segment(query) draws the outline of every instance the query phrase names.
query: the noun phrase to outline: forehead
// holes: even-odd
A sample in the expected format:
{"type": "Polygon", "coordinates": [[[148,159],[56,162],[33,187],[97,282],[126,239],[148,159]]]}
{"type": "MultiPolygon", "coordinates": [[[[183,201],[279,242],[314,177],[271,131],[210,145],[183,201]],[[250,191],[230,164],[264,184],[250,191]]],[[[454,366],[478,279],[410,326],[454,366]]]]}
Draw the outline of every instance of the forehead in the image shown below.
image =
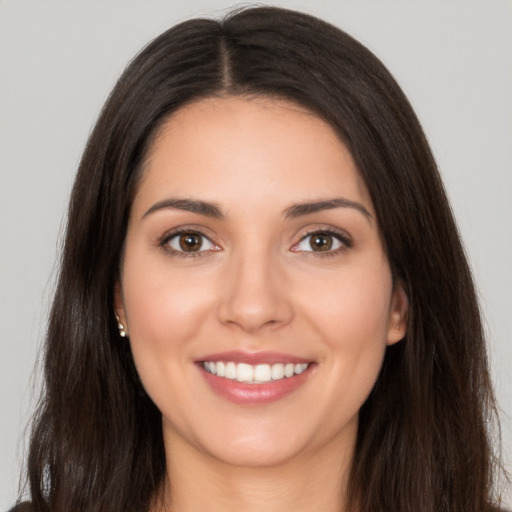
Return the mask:
{"type": "Polygon", "coordinates": [[[157,133],[146,160],[135,200],[136,203],[165,199],[166,193],[184,197],[200,194],[204,200],[221,201],[244,197],[247,202],[257,206],[259,200],[267,200],[273,196],[276,202],[289,198],[302,201],[315,200],[321,197],[332,197],[335,192],[351,199],[361,201],[371,208],[368,192],[348,150],[332,127],[324,120],[304,107],[290,101],[261,97],[224,97],[202,99],[182,107],[167,119],[157,133]]]}

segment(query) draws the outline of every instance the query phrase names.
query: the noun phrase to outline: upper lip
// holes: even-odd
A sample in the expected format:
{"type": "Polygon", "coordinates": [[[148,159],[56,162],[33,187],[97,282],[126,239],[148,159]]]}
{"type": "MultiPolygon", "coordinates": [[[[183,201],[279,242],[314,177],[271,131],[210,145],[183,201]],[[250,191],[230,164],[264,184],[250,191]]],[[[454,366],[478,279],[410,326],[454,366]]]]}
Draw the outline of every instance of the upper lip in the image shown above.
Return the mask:
{"type": "Polygon", "coordinates": [[[263,364],[293,363],[296,364],[310,363],[312,359],[308,359],[287,354],[269,351],[254,352],[234,351],[228,351],[219,353],[209,354],[197,359],[197,362],[225,362],[244,363],[252,365],[263,364]]]}

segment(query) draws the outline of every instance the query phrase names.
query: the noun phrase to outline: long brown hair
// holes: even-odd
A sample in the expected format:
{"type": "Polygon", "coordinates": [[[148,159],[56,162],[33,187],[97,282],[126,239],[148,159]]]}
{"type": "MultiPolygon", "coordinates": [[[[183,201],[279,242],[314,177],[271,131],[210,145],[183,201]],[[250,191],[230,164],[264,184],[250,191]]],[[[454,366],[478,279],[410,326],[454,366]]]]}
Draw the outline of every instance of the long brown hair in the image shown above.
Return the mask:
{"type": "Polygon", "coordinates": [[[388,349],[379,379],[361,411],[357,443],[349,485],[351,507],[362,512],[479,512],[492,509],[494,461],[486,424],[494,418],[494,402],[489,378],[479,309],[467,261],[436,165],[419,123],[404,94],[384,66],[369,50],[340,30],[314,17],[283,9],[266,7],[238,10],[221,21],[198,19],[179,24],[155,39],[132,61],[112,92],[88,141],[73,189],[60,272],[46,337],[44,390],[34,422],[28,464],[32,503],[37,511],[65,512],[146,511],[166,472],[160,413],[142,388],[127,343],[119,338],[113,308],[113,296],[129,213],[144,159],[159,126],[180,107],[199,98],[220,95],[259,95],[290,99],[307,107],[329,122],[350,150],[372,198],[393,275],[404,284],[410,303],[407,338],[388,349]]]}

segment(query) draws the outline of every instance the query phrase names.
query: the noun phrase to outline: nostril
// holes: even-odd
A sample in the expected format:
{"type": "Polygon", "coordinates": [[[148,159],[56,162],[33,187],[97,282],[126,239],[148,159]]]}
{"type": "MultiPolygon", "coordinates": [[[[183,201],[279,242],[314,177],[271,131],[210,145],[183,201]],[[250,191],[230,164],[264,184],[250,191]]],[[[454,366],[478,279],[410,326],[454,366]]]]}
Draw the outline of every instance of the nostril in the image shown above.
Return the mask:
{"type": "Polygon", "coordinates": [[[266,253],[257,252],[253,249],[237,253],[230,262],[218,298],[218,317],[220,322],[230,326],[235,326],[247,332],[253,332],[263,329],[273,329],[290,322],[293,315],[293,310],[289,295],[285,292],[289,287],[283,286],[282,279],[283,273],[276,261],[272,260],[266,253]]]}

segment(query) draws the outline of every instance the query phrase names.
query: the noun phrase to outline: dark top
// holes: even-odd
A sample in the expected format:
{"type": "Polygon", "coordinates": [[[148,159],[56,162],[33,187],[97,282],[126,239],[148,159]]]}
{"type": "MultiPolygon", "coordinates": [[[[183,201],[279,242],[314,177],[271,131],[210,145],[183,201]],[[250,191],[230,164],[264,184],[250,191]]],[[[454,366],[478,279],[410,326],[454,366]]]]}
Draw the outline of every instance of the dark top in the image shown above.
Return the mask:
{"type": "Polygon", "coordinates": [[[33,512],[33,507],[31,503],[29,502],[23,502],[17,505],[16,505],[7,512],[33,512]]]}

